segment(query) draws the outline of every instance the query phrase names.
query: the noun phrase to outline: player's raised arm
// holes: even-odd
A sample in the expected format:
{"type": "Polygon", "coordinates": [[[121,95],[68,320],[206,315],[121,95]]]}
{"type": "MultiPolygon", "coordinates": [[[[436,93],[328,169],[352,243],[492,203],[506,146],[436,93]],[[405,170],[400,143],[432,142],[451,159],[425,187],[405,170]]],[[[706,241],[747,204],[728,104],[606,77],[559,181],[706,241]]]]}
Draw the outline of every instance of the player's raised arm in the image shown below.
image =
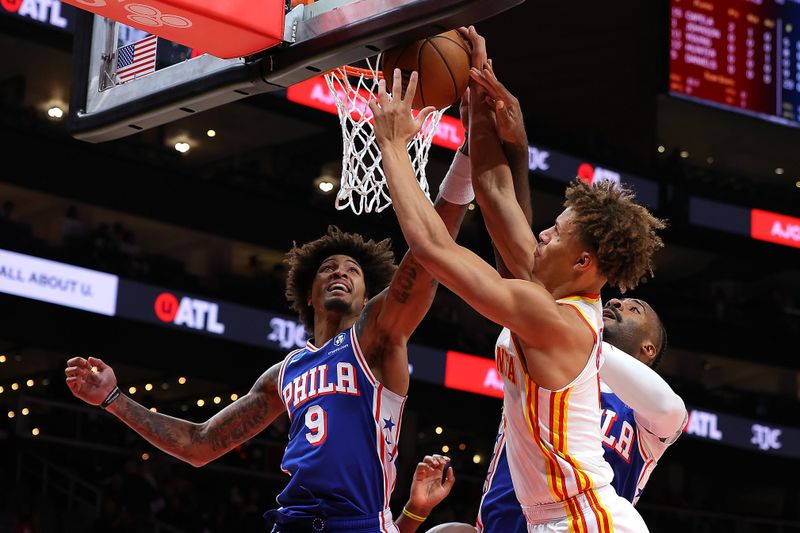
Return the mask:
{"type": "Polygon", "coordinates": [[[603,343],[604,363],[600,370],[600,377],[614,392],[624,402],[633,409],[638,424],[663,441],[669,441],[679,435],[687,418],[687,412],[684,402],[654,370],[630,355],[607,343],[603,343]]]}
{"type": "Polygon", "coordinates": [[[481,156],[471,158],[473,186],[488,232],[505,265],[514,278],[532,280],[536,239],[530,227],[531,216],[527,161],[527,138],[518,100],[506,90],[501,94],[488,92],[478,74],[491,67],[491,62],[486,59],[486,47],[484,38],[471,27],[461,32],[472,44],[472,75],[470,107],[470,144],[472,152],[481,156]],[[490,108],[486,101],[491,99],[494,107],[490,108]]]}
{"type": "MultiPolygon", "coordinates": [[[[388,288],[372,299],[365,310],[363,319],[358,322],[358,331],[360,342],[366,353],[371,353],[372,343],[382,343],[382,382],[392,391],[402,395],[406,394],[409,382],[408,369],[407,341],[422,320],[432,304],[438,284],[409,251],[404,257],[393,277],[388,288]]],[[[474,198],[471,181],[468,157],[459,150],[456,154],[452,164],[440,187],[440,192],[434,204],[434,208],[452,237],[457,235],[466,211],[466,207],[474,198]]]]}
{"type": "MultiPolygon", "coordinates": [[[[375,117],[376,136],[382,152],[384,168],[396,213],[402,230],[410,249],[417,259],[433,276],[452,290],[484,316],[511,329],[532,346],[575,341],[574,336],[554,334],[571,329],[576,313],[561,309],[544,287],[538,284],[517,280],[504,280],[493,268],[472,252],[456,244],[416,182],[405,146],[409,138],[415,134],[425,117],[433,110],[427,107],[414,120],[410,106],[416,86],[417,75],[413,72],[405,98],[389,99],[384,80],[379,85],[380,108],[375,102],[369,102],[375,117]]],[[[400,71],[395,71],[394,84],[401,84],[400,71]]]]}
{"type": "Polygon", "coordinates": [[[99,359],[75,357],[69,360],[65,372],[67,376],[66,381],[73,395],[92,405],[102,406],[157,448],[196,467],[202,466],[219,457],[261,432],[285,410],[277,386],[280,363],[273,366],[262,375],[247,394],[218,413],[204,423],[195,423],[150,411],[127,396],[119,393],[116,378],[112,368],[99,359]]]}

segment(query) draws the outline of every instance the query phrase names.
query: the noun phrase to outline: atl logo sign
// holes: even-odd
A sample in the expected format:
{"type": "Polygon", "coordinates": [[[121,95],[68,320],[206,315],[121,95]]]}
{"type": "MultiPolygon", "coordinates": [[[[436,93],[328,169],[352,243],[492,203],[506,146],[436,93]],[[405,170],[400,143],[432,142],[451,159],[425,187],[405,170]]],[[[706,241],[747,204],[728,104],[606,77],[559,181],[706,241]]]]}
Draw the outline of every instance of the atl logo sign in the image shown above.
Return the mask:
{"type": "Polygon", "coordinates": [[[193,298],[184,297],[179,300],[175,295],[166,292],[159,295],[155,300],[154,309],[156,315],[161,321],[198,330],[204,330],[211,333],[221,335],[225,333],[225,324],[219,322],[219,309],[217,304],[193,298]]]}

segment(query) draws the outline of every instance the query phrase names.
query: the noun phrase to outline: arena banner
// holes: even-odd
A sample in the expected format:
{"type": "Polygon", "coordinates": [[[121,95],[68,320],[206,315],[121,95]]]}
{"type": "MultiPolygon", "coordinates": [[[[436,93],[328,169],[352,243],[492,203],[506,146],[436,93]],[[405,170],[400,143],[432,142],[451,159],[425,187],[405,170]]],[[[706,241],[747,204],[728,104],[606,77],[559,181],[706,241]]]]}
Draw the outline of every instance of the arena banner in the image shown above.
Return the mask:
{"type": "Polygon", "coordinates": [[[800,429],[781,426],[751,419],[715,412],[687,406],[689,410],[689,421],[683,432],[688,436],[704,440],[708,440],[751,451],[771,454],[785,457],[800,458],[800,429]]]}
{"type": "Polygon", "coordinates": [[[109,316],[114,316],[116,311],[117,293],[119,280],[118,276],[5,250],[0,250],[0,292],[8,294],[109,316]]]}
{"type": "Polygon", "coordinates": [[[725,232],[749,237],[753,239],[790,247],[800,248],[800,218],[785,215],[753,208],[741,207],[693,196],[689,200],[689,220],[691,224],[725,232]]]}
{"type": "Polygon", "coordinates": [[[75,28],[75,21],[78,10],[74,7],[56,0],[0,0],[0,15],[23,19],[62,31],[74,34],[75,28]]]}
{"type": "MultiPolygon", "coordinates": [[[[304,326],[296,318],[239,305],[226,301],[122,279],[119,284],[117,311],[118,316],[172,329],[215,337],[235,342],[286,352],[305,347],[307,338],[304,326]]],[[[413,378],[438,385],[444,383],[445,363],[445,354],[442,350],[411,344],[409,348],[409,369],[413,378]]]]}
{"type": "Polygon", "coordinates": [[[541,174],[551,179],[565,183],[569,183],[577,177],[587,183],[592,183],[606,180],[627,186],[635,192],[638,202],[651,209],[657,209],[659,205],[659,188],[657,183],[634,175],[603,167],[571,155],[540,146],[529,145],[529,172],[541,174]]]}

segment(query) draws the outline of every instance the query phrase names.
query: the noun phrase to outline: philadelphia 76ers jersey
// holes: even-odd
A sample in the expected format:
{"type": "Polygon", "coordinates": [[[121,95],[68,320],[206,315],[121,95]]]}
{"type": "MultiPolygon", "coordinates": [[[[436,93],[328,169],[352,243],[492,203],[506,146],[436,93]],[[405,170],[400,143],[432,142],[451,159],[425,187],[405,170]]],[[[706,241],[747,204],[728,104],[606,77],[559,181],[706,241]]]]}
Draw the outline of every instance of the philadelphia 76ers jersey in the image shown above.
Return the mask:
{"type": "MultiPolygon", "coordinates": [[[[601,381],[601,400],[602,416],[601,428],[603,435],[604,458],[614,470],[614,477],[611,483],[618,495],[636,505],[653,470],[668,444],[642,429],[642,439],[631,408],[625,404],[601,381]]],[[[526,532],[526,521],[515,494],[505,449],[504,420],[502,420],[483,490],[483,494],[476,524],[477,531],[487,533],[526,532]]]]}
{"type": "Polygon", "coordinates": [[[282,469],[292,477],[277,499],[280,506],[278,513],[294,518],[322,516],[335,519],[374,520],[374,531],[396,532],[389,509],[389,501],[396,479],[396,464],[400,426],[405,398],[386,389],[374,376],[366,363],[353,328],[338,334],[319,349],[309,343],[305,348],[289,354],[282,365],[279,379],[283,400],[290,418],[289,440],[282,462],[282,469]]]}

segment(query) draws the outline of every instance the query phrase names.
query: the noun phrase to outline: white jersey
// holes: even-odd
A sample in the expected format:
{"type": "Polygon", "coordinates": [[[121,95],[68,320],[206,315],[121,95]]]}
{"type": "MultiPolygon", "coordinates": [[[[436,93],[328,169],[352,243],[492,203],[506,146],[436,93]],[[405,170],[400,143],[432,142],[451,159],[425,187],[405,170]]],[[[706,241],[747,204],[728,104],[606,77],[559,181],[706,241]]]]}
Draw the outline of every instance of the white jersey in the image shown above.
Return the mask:
{"type": "Polygon", "coordinates": [[[599,378],[599,368],[601,364],[602,305],[598,296],[573,296],[558,300],[558,304],[571,306],[591,330],[595,342],[583,369],[571,383],[557,391],[542,388],[531,380],[520,361],[521,353],[516,337],[506,328],[500,333],[495,350],[497,367],[504,380],[504,411],[506,419],[506,445],[511,476],[517,497],[529,522],[536,516],[536,507],[548,507],[563,503],[564,516],[573,516],[576,520],[586,507],[575,502],[585,500],[600,523],[610,523],[610,513],[595,492],[610,484],[614,473],[603,457],[599,378]]]}

